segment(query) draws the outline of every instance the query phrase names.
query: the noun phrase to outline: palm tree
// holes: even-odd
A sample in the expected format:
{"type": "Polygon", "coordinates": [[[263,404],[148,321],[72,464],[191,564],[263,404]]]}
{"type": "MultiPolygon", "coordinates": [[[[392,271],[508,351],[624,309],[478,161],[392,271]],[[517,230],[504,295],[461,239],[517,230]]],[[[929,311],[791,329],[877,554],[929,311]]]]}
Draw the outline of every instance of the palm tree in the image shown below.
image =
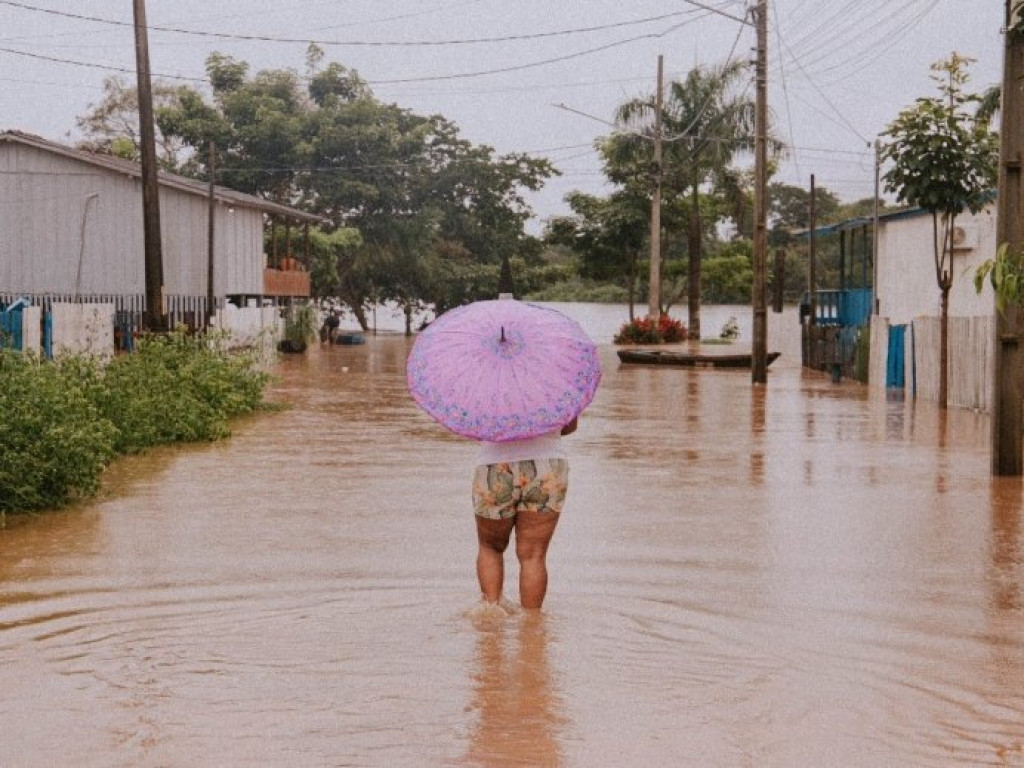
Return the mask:
{"type": "MultiPolygon", "coordinates": [[[[689,262],[688,288],[689,333],[700,338],[701,265],[704,223],[700,205],[701,188],[709,184],[721,191],[735,192],[735,170],[731,166],[737,153],[751,150],[754,142],[755,102],[748,88],[748,64],[740,60],[711,67],[700,66],[690,71],[684,79],[671,82],[662,107],[663,143],[662,180],[664,199],[684,199],[687,204],[686,239],[689,262]]],[[[627,101],[617,110],[616,123],[634,133],[619,134],[608,143],[605,153],[608,174],[612,181],[623,182],[626,165],[644,159],[650,168],[652,125],[657,103],[653,95],[627,101]]]]}

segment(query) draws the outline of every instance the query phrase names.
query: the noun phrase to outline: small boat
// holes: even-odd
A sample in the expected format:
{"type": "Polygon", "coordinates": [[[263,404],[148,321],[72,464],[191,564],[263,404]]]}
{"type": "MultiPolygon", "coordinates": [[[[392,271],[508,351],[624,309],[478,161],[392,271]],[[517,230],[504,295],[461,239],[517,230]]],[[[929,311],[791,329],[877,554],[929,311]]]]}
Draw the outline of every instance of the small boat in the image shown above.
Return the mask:
{"type": "MultiPolygon", "coordinates": [[[[622,349],[617,351],[620,361],[624,363],[663,365],[708,368],[752,368],[752,353],[746,353],[697,353],[674,350],[622,349]]],[[[767,365],[771,365],[780,355],[779,352],[767,353],[767,365]]]]}
{"type": "Polygon", "coordinates": [[[346,345],[359,345],[365,343],[365,339],[362,334],[343,332],[336,335],[333,340],[333,344],[346,345]]]}

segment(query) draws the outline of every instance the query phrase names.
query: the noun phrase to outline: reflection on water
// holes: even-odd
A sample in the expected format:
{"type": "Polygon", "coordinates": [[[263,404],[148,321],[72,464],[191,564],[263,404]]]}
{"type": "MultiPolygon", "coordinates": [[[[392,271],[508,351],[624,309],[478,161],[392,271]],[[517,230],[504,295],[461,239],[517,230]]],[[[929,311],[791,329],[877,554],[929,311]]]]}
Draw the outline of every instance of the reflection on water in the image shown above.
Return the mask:
{"type": "Polygon", "coordinates": [[[365,766],[482,765],[883,766],[1024,765],[1024,493],[1019,479],[989,477],[987,418],[867,393],[863,388],[776,362],[765,387],[751,387],[748,372],[620,367],[611,347],[601,348],[607,374],[595,401],[571,439],[572,487],[549,557],[551,583],[543,615],[479,609],[469,488],[474,446],[446,434],[412,405],[402,373],[409,340],[382,334],[361,347],[320,348],[282,362],[275,390],[292,408],[242,421],[228,442],[157,451],[118,463],[96,502],[17,523],[0,532],[0,717],[4,766],[365,766]]]}
{"type": "Polygon", "coordinates": [[[484,766],[557,766],[563,763],[561,740],[566,730],[566,723],[548,659],[549,619],[541,613],[525,612],[510,615],[500,608],[482,606],[473,612],[472,617],[477,636],[474,664],[472,669],[473,689],[469,710],[476,718],[471,731],[466,764],[484,766]]]}

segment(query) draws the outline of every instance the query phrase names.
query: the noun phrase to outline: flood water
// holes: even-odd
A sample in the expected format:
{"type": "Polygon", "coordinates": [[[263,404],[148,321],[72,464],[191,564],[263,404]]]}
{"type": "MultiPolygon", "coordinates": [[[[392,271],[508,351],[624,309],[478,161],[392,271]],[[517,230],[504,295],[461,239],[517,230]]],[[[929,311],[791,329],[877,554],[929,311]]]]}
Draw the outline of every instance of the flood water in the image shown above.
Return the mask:
{"type": "Polygon", "coordinates": [[[768,387],[752,388],[748,372],[620,367],[611,346],[602,346],[606,372],[596,399],[568,441],[571,469],[569,499],[549,554],[550,589],[541,615],[516,611],[514,557],[508,559],[508,609],[482,609],[474,577],[475,537],[467,489],[475,449],[434,425],[406,396],[403,375],[408,340],[384,334],[359,347],[322,348],[281,362],[273,395],[293,407],[241,421],[225,443],[159,450],[116,463],[94,503],[12,523],[0,533],[0,766],[1024,766],[1024,541],[1021,481],[989,478],[987,417],[870,395],[861,386],[803,372],[786,355],[770,368],[768,387]]]}

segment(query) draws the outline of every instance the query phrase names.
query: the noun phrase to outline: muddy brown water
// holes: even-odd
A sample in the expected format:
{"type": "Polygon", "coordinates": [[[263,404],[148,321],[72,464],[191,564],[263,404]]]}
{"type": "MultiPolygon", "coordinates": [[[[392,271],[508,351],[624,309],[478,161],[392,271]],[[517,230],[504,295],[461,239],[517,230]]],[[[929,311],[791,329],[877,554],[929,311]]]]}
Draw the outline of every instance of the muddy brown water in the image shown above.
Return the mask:
{"type": "Polygon", "coordinates": [[[468,481],[474,447],[445,433],[414,407],[404,391],[405,338],[380,335],[361,347],[319,349],[281,363],[275,395],[294,407],[241,422],[225,443],[160,450],[120,462],[108,472],[102,496],[90,504],[10,524],[0,534],[0,760],[1,766],[634,766],[1024,766],[1024,554],[1021,482],[989,478],[987,417],[887,399],[780,362],[771,368],[767,388],[751,388],[748,372],[619,367],[611,347],[602,347],[607,371],[597,398],[570,439],[570,497],[550,552],[551,587],[541,616],[516,611],[514,589],[506,611],[481,609],[477,601],[468,481]]]}

